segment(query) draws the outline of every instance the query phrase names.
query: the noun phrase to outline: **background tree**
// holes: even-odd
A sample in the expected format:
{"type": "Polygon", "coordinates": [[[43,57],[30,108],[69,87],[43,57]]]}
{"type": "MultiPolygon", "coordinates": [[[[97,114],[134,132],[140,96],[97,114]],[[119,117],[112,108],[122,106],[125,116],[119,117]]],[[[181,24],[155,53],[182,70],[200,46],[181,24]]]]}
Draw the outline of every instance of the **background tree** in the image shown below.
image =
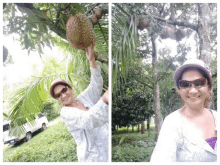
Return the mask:
{"type": "Polygon", "coordinates": [[[116,103],[115,101],[112,107],[112,128],[113,132],[116,128],[125,127],[127,127],[132,126],[132,131],[134,131],[133,126],[138,125],[139,126],[142,121],[145,121],[150,119],[150,118],[154,113],[152,105],[153,98],[151,94],[145,95],[147,94],[140,92],[142,91],[137,92],[133,91],[127,91],[127,96],[119,96],[116,103]]]}

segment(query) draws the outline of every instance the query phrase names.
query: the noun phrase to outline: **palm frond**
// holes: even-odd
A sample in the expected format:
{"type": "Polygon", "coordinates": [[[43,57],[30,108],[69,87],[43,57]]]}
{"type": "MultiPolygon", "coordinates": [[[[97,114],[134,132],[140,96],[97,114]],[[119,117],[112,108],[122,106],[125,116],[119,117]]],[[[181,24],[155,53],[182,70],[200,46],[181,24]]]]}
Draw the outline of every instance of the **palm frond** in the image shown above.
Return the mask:
{"type": "Polygon", "coordinates": [[[116,93],[117,88],[120,87],[121,83],[120,78],[121,76],[126,81],[127,71],[129,67],[134,67],[135,69],[136,62],[135,64],[136,58],[136,52],[138,37],[138,33],[136,25],[136,15],[133,13],[129,13],[124,10],[123,7],[119,6],[122,4],[116,4],[115,6],[116,12],[113,17],[112,20],[112,29],[113,33],[112,34],[114,39],[113,42],[117,42],[112,44],[112,52],[113,66],[112,70],[113,76],[112,78],[113,94],[116,93]],[[129,24],[127,22],[128,16],[129,16],[131,20],[129,24]]]}
{"type": "Polygon", "coordinates": [[[12,104],[9,115],[9,120],[11,120],[11,124],[12,130],[11,128],[10,134],[16,136],[20,136],[25,131],[23,126],[21,125],[24,123],[28,120],[29,121],[33,121],[35,114],[40,113],[43,105],[43,102],[48,100],[47,99],[51,96],[49,96],[49,89],[52,82],[54,80],[58,78],[64,79],[71,83],[74,93],[76,96],[85,89],[89,82],[89,79],[84,76],[82,76],[79,74],[75,75],[74,73],[69,73],[71,74],[65,74],[53,75],[45,77],[39,77],[34,80],[31,84],[21,88],[15,92],[12,98],[11,102],[12,104]],[[15,127],[17,126],[22,126],[20,127],[15,127]]]}

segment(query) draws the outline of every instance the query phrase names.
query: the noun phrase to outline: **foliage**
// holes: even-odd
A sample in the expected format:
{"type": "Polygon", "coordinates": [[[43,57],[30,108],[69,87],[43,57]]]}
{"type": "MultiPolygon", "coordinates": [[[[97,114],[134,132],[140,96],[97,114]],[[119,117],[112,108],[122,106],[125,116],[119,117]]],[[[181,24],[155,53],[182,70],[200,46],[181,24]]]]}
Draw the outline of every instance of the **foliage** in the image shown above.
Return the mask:
{"type": "Polygon", "coordinates": [[[76,148],[77,146],[67,128],[63,122],[60,122],[56,125],[48,127],[45,131],[40,133],[36,135],[29,141],[20,145],[21,146],[14,146],[6,149],[3,153],[3,161],[8,162],[77,162],[77,152],[76,148]]]}
{"type": "MultiPolygon", "coordinates": [[[[36,3],[30,4],[32,3],[27,4],[19,3],[7,3],[7,4],[4,10],[4,15],[3,17],[5,24],[3,28],[3,33],[6,34],[17,33],[20,37],[19,39],[23,48],[28,50],[28,52],[33,51],[38,51],[40,55],[43,54],[43,47],[47,46],[51,48],[57,41],[54,37],[54,33],[60,37],[59,40],[63,39],[66,40],[66,25],[68,18],[70,14],[74,15],[79,12],[84,13],[89,16],[93,15],[91,14],[91,8],[97,5],[91,3],[87,4],[65,3],[36,3]]],[[[108,23],[107,16],[104,16],[99,22],[99,27],[95,26],[94,29],[97,39],[97,47],[99,50],[103,49],[108,50],[108,23]],[[105,38],[105,40],[102,39],[105,38]]]]}
{"type": "Polygon", "coordinates": [[[149,132],[145,134],[131,133],[117,135],[113,135],[112,138],[112,162],[149,162],[152,153],[155,145],[154,137],[155,133],[153,132],[149,132]],[[122,138],[124,139],[122,143],[120,145],[119,143],[122,138]]]}
{"type": "Polygon", "coordinates": [[[214,77],[213,80],[214,86],[213,84],[213,88],[214,102],[215,110],[217,110],[217,77],[214,77]]]}
{"type": "Polygon", "coordinates": [[[48,101],[43,103],[43,107],[41,111],[47,118],[49,122],[50,121],[54,119],[60,115],[60,110],[61,108],[60,104],[59,104],[54,100],[50,100],[52,101],[48,101]]]}
{"type": "MultiPolygon", "coordinates": [[[[89,80],[84,77],[81,77],[80,74],[76,75],[73,76],[73,73],[70,74],[63,74],[53,75],[45,77],[36,77],[31,81],[30,81],[29,85],[22,87],[18,90],[14,92],[11,99],[12,107],[11,106],[10,116],[9,116],[12,121],[11,123],[12,127],[16,126],[17,125],[21,125],[22,121],[24,121],[29,120],[29,121],[33,120],[33,119],[30,114],[35,114],[42,111],[42,103],[46,101],[49,96],[49,89],[51,84],[53,80],[58,78],[65,79],[72,84],[74,92],[76,95],[80,93],[85,87],[84,84],[89,83],[89,80]],[[19,118],[21,118],[21,120],[15,120],[19,118]]],[[[15,132],[9,132],[12,134],[17,135],[21,134],[24,130],[17,130],[17,128],[15,132]]]]}
{"type": "Polygon", "coordinates": [[[152,116],[154,112],[152,106],[152,95],[148,94],[149,95],[145,95],[141,93],[134,93],[129,97],[122,97],[122,96],[117,98],[117,102],[114,102],[112,108],[112,128],[114,128],[117,124],[119,127],[123,126],[136,125],[140,123],[142,121],[144,121],[152,116]]]}
{"type": "Polygon", "coordinates": [[[129,11],[125,11],[123,7],[123,4],[114,4],[112,7],[112,44],[112,65],[113,63],[112,72],[114,73],[112,77],[113,95],[116,93],[118,86],[120,89],[121,82],[119,77],[122,77],[126,79],[128,72],[127,68],[129,68],[129,67],[134,69],[136,65],[135,60],[136,50],[138,38],[137,28],[135,23],[136,17],[133,13],[129,11]],[[131,17],[131,21],[130,26],[127,26],[126,20],[129,15],[131,17]]]}

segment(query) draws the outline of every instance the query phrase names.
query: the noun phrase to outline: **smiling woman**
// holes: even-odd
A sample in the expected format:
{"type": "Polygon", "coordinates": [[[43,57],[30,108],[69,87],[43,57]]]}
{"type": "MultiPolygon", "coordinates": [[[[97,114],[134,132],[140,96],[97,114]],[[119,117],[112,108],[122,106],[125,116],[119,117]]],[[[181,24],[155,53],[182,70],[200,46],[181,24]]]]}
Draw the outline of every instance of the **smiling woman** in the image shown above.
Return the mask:
{"type": "Polygon", "coordinates": [[[100,98],[102,92],[103,84],[103,79],[101,74],[101,70],[100,66],[96,64],[94,53],[94,44],[91,44],[86,51],[87,58],[90,64],[91,76],[91,81],[89,85],[80,95],[75,98],[72,86],[65,80],[61,79],[57,79],[52,82],[50,89],[50,95],[60,103],[63,105],[60,114],[69,131],[75,140],[77,144],[77,154],[79,162],[108,162],[108,97],[109,93],[107,89],[104,95],[100,98]]]}
{"type": "MultiPolygon", "coordinates": [[[[198,109],[198,112],[203,108],[205,104],[205,100],[207,99],[211,92],[211,88],[207,85],[207,79],[203,77],[203,75],[199,72],[195,70],[187,70],[189,71],[185,71],[182,77],[182,80],[179,81],[179,87],[178,91],[186,106],[187,106],[191,109],[198,109]]],[[[192,112],[194,112],[193,110],[192,112]]]]}
{"type": "Polygon", "coordinates": [[[178,68],[174,75],[174,81],[177,87],[177,90],[181,97],[184,102],[184,106],[170,114],[165,119],[159,135],[158,141],[155,148],[151,158],[151,162],[156,162],[160,161],[165,162],[213,162],[217,161],[217,132],[216,125],[217,121],[216,116],[216,111],[207,109],[206,107],[206,103],[212,91],[213,83],[211,73],[209,69],[203,61],[194,59],[186,61],[180,68],[178,68]]]}

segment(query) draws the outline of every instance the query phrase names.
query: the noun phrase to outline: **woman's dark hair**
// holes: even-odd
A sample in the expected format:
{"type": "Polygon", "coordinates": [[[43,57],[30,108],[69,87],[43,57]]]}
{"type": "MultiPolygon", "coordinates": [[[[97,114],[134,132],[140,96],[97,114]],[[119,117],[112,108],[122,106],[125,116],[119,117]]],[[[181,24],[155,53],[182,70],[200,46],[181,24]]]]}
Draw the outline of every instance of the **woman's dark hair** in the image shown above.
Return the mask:
{"type": "Polygon", "coordinates": [[[182,73],[177,76],[177,82],[176,80],[178,90],[179,88],[179,80],[182,80],[182,75],[187,71],[193,70],[197,71],[202,74],[202,76],[208,80],[208,84],[210,89],[211,87],[211,79],[210,81],[208,74],[207,76],[206,72],[201,69],[197,67],[189,67],[191,68],[186,68],[182,73]]]}

